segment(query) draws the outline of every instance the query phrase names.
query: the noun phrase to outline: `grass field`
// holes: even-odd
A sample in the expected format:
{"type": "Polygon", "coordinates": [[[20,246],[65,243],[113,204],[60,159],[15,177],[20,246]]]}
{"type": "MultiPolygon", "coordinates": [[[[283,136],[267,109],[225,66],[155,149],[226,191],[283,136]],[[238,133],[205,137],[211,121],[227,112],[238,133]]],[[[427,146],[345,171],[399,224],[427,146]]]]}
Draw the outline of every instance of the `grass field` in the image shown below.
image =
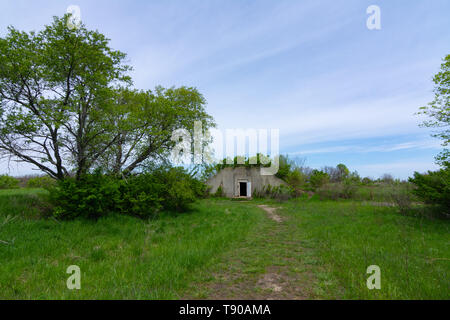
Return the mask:
{"type": "Polygon", "coordinates": [[[80,220],[62,221],[38,218],[35,207],[39,205],[39,189],[0,190],[0,299],[156,299],[200,298],[273,299],[449,299],[450,239],[449,221],[400,215],[395,207],[375,206],[356,201],[293,200],[286,202],[256,201],[242,202],[209,199],[199,201],[190,212],[178,215],[164,214],[152,221],[117,215],[101,219],[96,222],[80,220]],[[381,290],[368,290],[366,286],[366,267],[377,264],[381,270],[381,290]],[[81,270],[81,290],[68,290],[66,268],[71,265],[78,265],[81,270]],[[257,206],[261,203],[276,209],[276,218],[257,206]]]}

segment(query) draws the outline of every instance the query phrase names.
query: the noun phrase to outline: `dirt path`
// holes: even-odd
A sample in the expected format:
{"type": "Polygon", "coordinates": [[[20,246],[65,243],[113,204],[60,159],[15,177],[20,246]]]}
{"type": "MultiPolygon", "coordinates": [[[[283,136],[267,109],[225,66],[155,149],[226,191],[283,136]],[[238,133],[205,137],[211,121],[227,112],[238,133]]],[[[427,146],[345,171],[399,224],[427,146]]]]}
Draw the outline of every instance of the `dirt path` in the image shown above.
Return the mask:
{"type": "Polygon", "coordinates": [[[292,237],[292,228],[296,227],[289,223],[287,216],[281,214],[277,208],[264,205],[257,205],[260,209],[264,210],[267,216],[260,225],[256,226],[256,232],[239,248],[228,253],[219,264],[219,271],[209,276],[211,280],[195,288],[196,294],[187,296],[186,298],[215,299],[256,299],[260,300],[293,299],[293,300],[314,298],[314,277],[309,265],[305,264],[303,259],[308,256],[308,251],[301,246],[301,241],[292,237]]]}
{"type": "Polygon", "coordinates": [[[267,212],[269,218],[277,222],[282,222],[282,218],[278,215],[276,214],[276,210],[277,208],[270,207],[266,205],[259,205],[257,206],[267,212]]]}

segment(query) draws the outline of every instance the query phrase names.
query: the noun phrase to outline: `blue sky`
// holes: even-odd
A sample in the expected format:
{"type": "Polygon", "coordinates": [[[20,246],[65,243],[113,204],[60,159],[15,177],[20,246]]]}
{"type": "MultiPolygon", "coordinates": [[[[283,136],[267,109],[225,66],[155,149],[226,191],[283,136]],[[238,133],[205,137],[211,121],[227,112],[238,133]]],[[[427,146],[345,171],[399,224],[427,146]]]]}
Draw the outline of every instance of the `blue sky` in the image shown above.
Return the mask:
{"type": "MultiPolygon", "coordinates": [[[[320,1],[241,0],[165,1],[35,1],[5,0],[0,3],[0,36],[4,35],[8,24],[23,30],[40,30],[44,24],[50,24],[52,15],[63,15],[69,5],[79,5],[83,22],[90,28],[99,30],[111,39],[111,46],[128,54],[129,63],[134,67],[133,76],[135,88],[150,89],[159,84],[165,86],[179,85],[196,86],[208,100],[207,111],[213,115],[220,128],[280,128],[280,152],[306,159],[306,165],[314,167],[344,163],[364,176],[377,177],[387,172],[403,179],[415,172],[435,169],[434,156],[440,151],[439,141],[430,137],[430,130],[417,127],[421,119],[413,113],[432,99],[432,76],[438,71],[442,58],[450,52],[450,1],[443,0],[399,1],[362,0],[320,1]],[[377,4],[381,10],[381,30],[369,30],[366,26],[366,7],[377,4]]],[[[18,174],[31,172],[28,166],[3,163],[0,168],[3,173],[18,174]]]]}

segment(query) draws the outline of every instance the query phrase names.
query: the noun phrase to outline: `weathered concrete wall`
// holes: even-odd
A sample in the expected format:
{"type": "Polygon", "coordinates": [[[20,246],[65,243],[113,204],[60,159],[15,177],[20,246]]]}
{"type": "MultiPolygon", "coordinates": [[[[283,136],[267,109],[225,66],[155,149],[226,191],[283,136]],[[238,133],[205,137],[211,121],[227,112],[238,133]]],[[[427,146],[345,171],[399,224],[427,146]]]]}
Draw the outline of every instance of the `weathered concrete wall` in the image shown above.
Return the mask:
{"type": "Polygon", "coordinates": [[[210,193],[215,193],[221,184],[224,193],[226,197],[230,197],[239,196],[239,180],[247,180],[251,182],[251,194],[253,195],[255,190],[260,190],[264,186],[270,185],[273,186],[285,185],[287,183],[273,175],[260,175],[260,168],[256,167],[247,168],[245,167],[235,167],[237,168],[228,167],[223,169],[207,181],[207,185],[210,186],[210,193]]]}

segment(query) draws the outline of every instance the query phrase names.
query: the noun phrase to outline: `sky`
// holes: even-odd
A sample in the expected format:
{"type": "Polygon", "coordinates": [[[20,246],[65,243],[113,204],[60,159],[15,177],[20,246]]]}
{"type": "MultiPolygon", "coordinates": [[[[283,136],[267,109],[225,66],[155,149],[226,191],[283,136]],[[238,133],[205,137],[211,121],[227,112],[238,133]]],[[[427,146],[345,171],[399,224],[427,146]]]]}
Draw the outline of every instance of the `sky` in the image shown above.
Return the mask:
{"type": "MultiPolygon", "coordinates": [[[[158,85],[167,87],[184,85],[198,88],[208,102],[207,111],[214,117],[219,129],[248,128],[280,129],[280,152],[303,160],[307,166],[317,168],[345,163],[352,171],[357,170],[361,176],[378,177],[387,172],[403,180],[416,171],[435,170],[434,156],[441,150],[439,141],[430,136],[430,129],[418,127],[423,119],[414,113],[433,99],[433,75],[438,72],[443,57],[450,53],[450,0],[391,1],[371,0],[298,1],[292,0],[198,0],[86,1],[42,0],[38,1],[2,0],[0,4],[0,36],[5,36],[8,24],[25,31],[40,30],[56,15],[62,16],[70,5],[79,6],[83,23],[90,29],[96,29],[111,39],[110,47],[127,53],[127,62],[135,68],[131,74],[136,88],[151,89],[158,85]],[[371,4],[380,7],[380,29],[368,30],[366,23],[370,15],[366,11],[371,4]]],[[[0,166],[0,172],[14,175],[36,173],[28,165],[4,162],[0,166]]]]}

